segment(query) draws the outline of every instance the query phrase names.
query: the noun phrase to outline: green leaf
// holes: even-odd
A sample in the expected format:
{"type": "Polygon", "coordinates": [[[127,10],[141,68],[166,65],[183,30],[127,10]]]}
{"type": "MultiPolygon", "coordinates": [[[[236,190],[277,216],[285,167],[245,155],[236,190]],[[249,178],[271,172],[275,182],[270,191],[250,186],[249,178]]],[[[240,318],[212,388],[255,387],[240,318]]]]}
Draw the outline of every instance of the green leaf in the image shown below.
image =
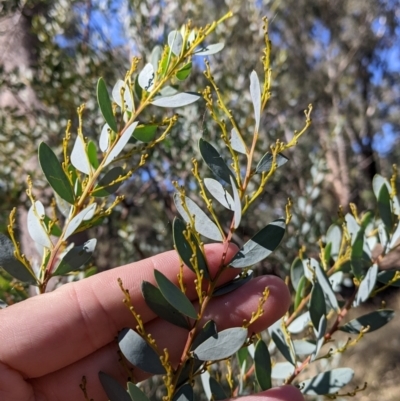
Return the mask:
{"type": "Polygon", "coordinates": [[[43,221],[47,229],[47,232],[49,229],[51,224],[51,225],[51,229],[50,234],[54,236],[59,237],[61,236],[62,232],[61,228],[56,224],[52,224],[51,223],[53,223],[54,223],[48,216],[44,216],[44,217],[43,221]]]}
{"type": "Polygon", "coordinates": [[[177,79],[181,80],[181,81],[186,79],[189,76],[192,69],[192,62],[188,62],[190,63],[185,64],[176,74],[177,79]]]}
{"type": "Polygon", "coordinates": [[[132,135],[136,139],[146,143],[149,142],[153,141],[158,125],[156,124],[150,124],[146,125],[143,125],[136,127],[132,135]]]}
{"type": "Polygon", "coordinates": [[[269,328],[270,334],[273,341],[278,349],[287,361],[294,365],[295,365],[295,354],[293,344],[288,332],[282,323],[282,318],[269,328]]]}
{"type": "Polygon", "coordinates": [[[315,273],[318,284],[319,283],[324,294],[325,300],[327,301],[327,305],[333,309],[338,312],[339,308],[336,296],[333,290],[330,282],[325,272],[319,263],[315,266],[315,273]]]}
{"type": "Polygon", "coordinates": [[[354,275],[357,279],[361,279],[362,274],[364,265],[363,260],[364,234],[364,230],[359,230],[355,238],[351,251],[351,265],[352,271],[354,275]]]}
{"type": "Polygon", "coordinates": [[[294,307],[295,311],[297,309],[305,295],[305,291],[307,282],[307,278],[303,275],[300,280],[298,286],[296,293],[294,307]]]}
{"type": "Polygon", "coordinates": [[[86,221],[91,220],[94,214],[97,207],[97,203],[92,203],[87,207],[80,212],[74,217],[71,220],[68,224],[65,231],[64,238],[65,240],[69,237],[76,231],[83,221],[86,221]]]}
{"type": "Polygon", "coordinates": [[[117,157],[118,157],[127,144],[133,133],[139,121],[135,121],[127,127],[120,137],[119,136],[118,141],[114,146],[108,155],[103,165],[104,167],[108,165],[110,163],[117,157]]]}
{"type": "Polygon", "coordinates": [[[67,176],[53,151],[46,143],[42,142],[39,146],[38,155],[39,153],[39,162],[43,172],[46,178],[50,185],[57,194],[64,200],[71,204],[74,204],[75,198],[73,190],[70,182],[67,176]]]}
{"type": "MultiPolygon", "coordinates": [[[[393,279],[397,271],[395,270],[385,270],[387,271],[383,271],[378,274],[377,279],[380,283],[386,284],[393,279]]],[[[391,284],[391,286],[398,287],[400,287],[400,279],[397,280],[391,284]]]]}
{"type": "MultiPolygon", "coordinates": [[[[271,170],[273,161],[273,155],[269,152],[267,152],[261,159],[258,164],[256,168],[256,173],[259,174],[264,172],[268,173],[271,170]]],[[[289,159],[285,156],[280,153],[276,155],[276,160],[277,166],[278,168],[285,164],[289,159]]]]}
{"type": "Polygon", "coordinates": [[[228,398],[223,389],[221,385],[217,380],[212,377],[211,376],[209,380],[210,384],[210,387],[213,399],[214,400],[216,401],[221,400],[225,400],[228,398]]]}
{"type": "Polygon", "coordinates": [[[253,271],[248,271],[246,276],[242,277],[241,275],[230,282],[227,283],[215,289],[213,293],[213,296],[219,296],[227,294],[239,288],[251,280],[253,276],[253,271]]]}
{"type": "Polygon", "coordinates": [[[388,323],[394,316],[394,311],[389,309],[381,309],[362,316],[358,318],[352,320],[343,326],[339,327],[340,330],[348,333],[355,334],[359,334],[362,328],[370,327],[367,333],[374,331],[382,327],[388,323]]]}
{"type": "MultiPolygon", "coordinates": [[[[187,230],[186,224],[179,218],[175,218],[173,222],[173,236],[174,244],[179,255],[182,260],[188,268],[195,272],[194,261],[194,255],[191,247],[189,243],[183,234],[183,232],[187,230]]],[[[207,262],[203,254],[195,237],[192,234],[191,241],[195,244],[196,250],[195,254],[196,256],[198,269],[203,272],[204,277],[208,280],[209,276],[207,262]]]]}
{"type": "Polygon", "coordinates": [[[216,177],[224,181],[229,184],[231,184],[230,177],[232,177],[236,184],[236,179],[234,174],[229,168],[217,150],[208,142],[201,138],[200,137],[199,144],[199,149],[202,157],[204,161],[216,177]]]}
{"type": "MultiPolygon", "coordinates": [[[[200,234],[210,239],[217,241],[222,241],[223,239],[221,233],[216,225],[201,209],[196,203],[189,198],[185,196],[185,202],[191,216],[194,216],[195,220],[195,225],[194,229],[200,234]]],[[[176,207],[178,211],[186,222],[190,224],[190,218],[183,206],[179,194],[174,194],[174,202],[176,207]]]]}
{"type": "Polygon", "coordinates": [[[0,233],[0,265],[5,271],[18,280],[23,282],[27,282],[32,284],[36,284],[36,279],[32,271],[26,268],[24,264],[15,258],[14,253],[14,246],[11,240],[4,234],[0,233]]]}
{"type": "Polygon", "coordinates": [[[270,356],[267,345],[260,339],[257,343],[255,349],[254,361],[255,367],[255,374],[259,385],[262,391],[269,390],[272,386],[271,379],[271,375],[272,369],[270,356]]]}
{"type": "Polygon", "coordinates": [[[232,197],[229,192],[227,192],[220,182],[212,178],[205,178],[203,181],[205,186],[213,197],[218,201],[221,205],[230,210],[234,210],[234,201],[232,197]]]}
{"type": "Polygon", "coordinates": [[[301,278],[304,276],[304,271],[303,264],[302,260],[298,257],[296,257],[291,266],[290,271],[290,277],[292,285],[295,291],[299,290],[298,289],[301,278]]]}
{"type": "Polygon", "coordinates": [[[129,362],[143,371],[153,374],[164,374],[165,370],[160,361],[160,357],[156,352],[138,333],[133,330],[125,327],[118,335],[118,339],[119,347],[122,353],[129,362]]]}
{"type": "Polygon", "coordinates": [[[197,319],[197,313],[194,307],[191,302],[181,290],[174,284],[164,275],[159,271],[155,269],[154,274],[156,281],[162,294],[169,303],[176,309],[183,314],[194,319],[197,319]]]}
{"type": "Polygon", "coordinates": [[[132,401],[149,401],[149,400],[142,390],[133,383],[132,382],[128,382],[127,385],[128,389],[128,393],[132,401]]]}
{"type": "Polygon", "coordinates": [[[143,297],[147,305],[156,315],[165,320],[177,326],[185,329],[190,330],[190,326],[188,321],[186,317],[182,314],[168,302],[162,294],[160,290],[152,284],[143,280],[141,288],[143,297]]]}
{"type": "Polygon", "coordinates": [[[82,245],[74,247],[66,253],[61,260],[52,276],[64,275],[73,271],[78,270],[89,262],[95,249],[97,241],[96,239],[91,239],[82,245]]]}
{"type": "Polygon", "coordinates": [[[93,141],[89,141],[87,148],[87,152],[89,160],[89,161],[93,167],[93,168],[98,169],[96,168],[100,165],[99,164],[97,157],[97,151],[95,143],[93,141]]]}
{"type": "Polygon", "coordinates": [[[284,219],[277,219],[262,229],[247,242],[244,245],[234,257],[229,266],[236,268],[242,268],[254,265],[269,256],[279,245],[285,233],[286,224],[284,219]]]}
{"type": "Polygon", "coordinates": [[[104,79],[102,77],[98,79],[97,88],[97,98],[100,109],[103,116],[106,122],[111,128],[114,132],[118,132],[118,128],[116,122],[113,112],[110,99],[104,79]]]}
{"type": "Polygon", "coordinates": [[[200,95],[193,93],[186,92],[182,92],[171,96],[167,96],[163,97],[163,96],[156,97],[151,103],[152,104],[159,107],[172,108],[182,107],[193,103],[200,99],[200,95]]]}
{"type": "Polygon", "coordinates": [[[224,43],[219,43],[215,44],[211,44],[207,46],[199,48],[196,49],[193,55],[199,56],[203,56],[210,55],[220,52],[224,47],[224,43]]]}
{"type": "Polygon", "coordinates": [[[186,383],[178,389],[178,390],[174,395],[172,400],[175,401],[192,401],[194,400],[194,396],[193,387],[188,383],[186,383]]]}
{"type": "Polygon", "coordinates": [[[326,315],[326,309],[324,293],[319,283],[315,282],[311,293],[310,308],[309,306],[311,320],[315,328],[318,330],[319,323],[322,315],[326,315]]]}
{"type": "Polygon", "coordinates": [[[379,193],[378,202],[378,206],[379,214],[385,226],[388,233],[392,232],[393,224],[393,217],[391,207],[391,200],[389,191],[385,184],[383,185],[379,193]]]}
{"type": "Polygon", "coordinates": [[[110,401],[131,401],[130,397],[126,390],[121,386],[117,380],[112,377],[101,371],[100,371],[98,375],[101,384],[110,401]]]}
{"type": "Polygon", "coordinates": [[[302,393],[308,395],[318,395],[333,394],[339,391],[343,387],[351,381],[354,375],[354,371],[349,368],[338,368],[330,371],[325,372],[321,373],[310,379],[304,381],[299,384],[299,387],[302,393]]]}
{"type": "Polygon", "coordinates": [[[142,89],[143,89],[148,92],[152,91],[154,85],[155,73],[153,65],[151,63],[147,63],[139,74],[138,79],[138,83],[142,89]]]}
{"type": "Polygon", "coordinates": [[[117,179],[124,174],[124,169],[119,166],[111,169],[101,178],[91,194],[94,197],[105,197],[110,195],[116,192],[122,184],[122,181],[114,182],[117,179]]]}
{"type": "Polygon", "coordinates": [[[374,264],[368,269],[367,273],[361,282],[358,290],[356,298],[353,304],[354,307],[356,307],[367,300],[374,289],[377,280],[378,270],[378,264],[374,264]]]}
{"type": "Polygon", "coordinates": [[[243,345],[247,337],[247,328],[237,327],[224,330],[209,338],[194,349],[193,353],[196,358],[203,361],[213,361],[225,359],[229,357],[239,350],[243,345]]]}
{"type": "Polygon", "coordinates": [[[253,70],[250,75],[250,93],[254,109],[255,121],[255,131],[258,132],[259,130],[260,121],[261,115],[261,89],[259,79],[257,73],[253,70]]]}
{"type": "Polygon", "coordinates": [[[295,369],[295,367],[289,362],[278,362],[273,366],[271,376],[274,379],[279,380],[283,380],[290,376],[290,375],[294,373],[295,369]]]}
{"type": "MultiPolygon", "coordinates": [[[[118,106],[122,108],[123,102],[125,107],[128,111],[132,111],[133,109],[133,103],[129,87],[123,80],[119,79],[114,86],[112,90],[112,97],[114,101],[118,106]],[[122,89],[123,91],[123,98],[121,95],[122,89]]],[[[113,131],[116,132],[118,131],[113,131]]]]}
{"type": "Polygon", "coordinates": [[[108,124],[104,124],[104,125],[101,132],[99,140],[99,147],[102,152],[106,152],[108,150],[110,143],[110,133],[111,129],[108,124]]]}

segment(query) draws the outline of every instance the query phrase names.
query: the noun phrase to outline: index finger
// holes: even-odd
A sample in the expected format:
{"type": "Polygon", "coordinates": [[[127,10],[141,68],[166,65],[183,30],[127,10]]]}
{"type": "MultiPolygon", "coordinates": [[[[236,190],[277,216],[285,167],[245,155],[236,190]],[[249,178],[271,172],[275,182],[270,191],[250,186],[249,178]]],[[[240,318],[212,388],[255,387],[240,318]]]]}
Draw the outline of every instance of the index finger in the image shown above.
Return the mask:
{"type": "MultiPolygon", "coordinates": [[[[130,290],[132,303],[145,324],[156,316],[147,306],[141,294],[141,284],[143,280],[154,282],[153,269],[159,270],[176,284],[180,264],[179,257],[174,250],[144,260],[107,271],[78,282],[67,284],[53,292],[34,297],[1,311],[2,325],[0,332],[0,361],[28,377],[38,377],[62,368],[89,355],[112,341],[121,328],[133,325],[133,317],[122,301],[123,296],[117,281],[118,276],[122,279],[124,287],[130,290]]],[[[219,267],[224,248],[222,244],[211,244],[205,248],[211,274],[215,274],[219,267]]],[[[185,269],[184,280],[187,287],[186,295],[192,300],[197,299],[194,284],[195,275],[189,269],[185,269]]],[[[237,273],[228,270],[221,279],[221,283],[231,280],[237,273]]],[[[237,251],[233,245],[228,249],[227,260],[237,251]]]]}

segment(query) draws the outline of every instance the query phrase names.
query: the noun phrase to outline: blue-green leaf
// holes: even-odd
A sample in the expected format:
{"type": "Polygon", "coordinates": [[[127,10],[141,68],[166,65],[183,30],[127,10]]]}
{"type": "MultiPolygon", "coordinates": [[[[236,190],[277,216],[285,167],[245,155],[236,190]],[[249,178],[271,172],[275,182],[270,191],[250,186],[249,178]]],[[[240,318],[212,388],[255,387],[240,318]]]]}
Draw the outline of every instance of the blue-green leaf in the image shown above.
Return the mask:
{"type": "Polygon", "coordinates": [[[318,330],[319,323],[322,316],[326,314],[326,309],[324,293],[319,283],[315,281],[311,294],[310,306],[309,308],[311,320],[315,328],[318,330]]]}
{"type": "Polygon", "coordinates": [[[318,354],[325,342],[325,336],[327,325],[327,319],[325,315],[321,315],[321,317],[318,325],[315,330],[316,334],[317,340],[316,346],[313,354],[311,358],[311,361],[313,361],[317,358],[318,354]]]}
{"type": "Polygon", "coordinates": [[[295,365],[296,358],[292,341],[282,322],[282,318],[269,328],[270,334],[273,341],[278,349],[287,361],[294,365],[295,365]]]}
{"type": "Polygon", "coordinates": [[[287,328],[288,331],[293,334],[298,334],[304,331],[305,328],[309,326],[309,322],[311,321],[310,313],[311,312],[307,311],[294,319],[287,328]]]}
{"type": "Polygon", "coordinates": [[[146,125],[142,125],[135,128],[132,135],[136,139],[146,143],[149,142],[153,141],[154,138],[157,130],[158,126],[157,124],[150,124],[146,125]]]}
{"type": "Polygon", "coordinates": [[[36,284],[36,279],[33,272],[29,269],[26,268],[24,264],[15,258],[14,253],[14,246],[11,240],[4,234],[0,233],[0,265],[5,271],[18,280],[24,282],[28,282],[32,284],[36,284]]]}
{"type": "Polygon", "coordinates": [[[302,393],[308,395],[318,395],[333,394],[339,391],[343,387],[351,381],[354,375],[354,371],[349,368],[339,368],[329,371],[321,373],[314,377],[310,379],[304,381],[299,384],[299,387],[302,393]]]}
{"type": "Polygon", "coordinates": [[[183,44],[183,38],[180,32],[176,30],[172,30],[168,35],[168,44],[171,50],[174,55],[179,56],[181,52],[183,44]]]}
{"type": "Polygon", "coordinates": [[[138,77],[138,83],[142,89],[143,89],[148,92],[149,92],[153,89],[155,76],[155,71],[153,66],[151,63],[147,63],[139,74],[138,77]]]}
{"type": "Polygon", "coordinates": [[[369,327],[367,333],[374,331],[382,327],[388,323],[394,316],[394,311],[389,309],[381,309],[362,316],[358,318],[352,320],[343,326],[339,327],[340,330],[348,333],[355,334],[360,334],[361,329],[369,327]]]}
{"type": "Polygon", "coordinates": [[[212,178],[205,178],[203,181],[205,186],[213,197],[222,205],[226,208],[230,210],[234,210],[234,201],[232,197],[229,192],[227,192],[220,182],[212,178]]]}
{"type": "Polygon", "coordinates": [[[108,171],[100,180],[92,192],[91,195],[95,197],[105,197],[110,195],[116,192],[122,184],[122,181],[114,182],[118,178],[123,175],[124,171],[122,167],[118,166],[108,171]]]}
{"type": "Polygon", "coordinates": [[[327,244],[332,244],[331,246],[330,255],[334,261],[336,261],[339,255],[340,248],[341,246],[342,236],[342,232],[339,226],[335,224],[332,224],[329,228],[326,235],[326,240],[327,244]]]}
{"type": "MultiPolygon", "coordinates": [[[[129,111],[133,111],[133,103],[132,98],[131,91],[128,85],[128,84],[123,83],[125,82],[121,80],[118,80],[116,84],[114,86],[112,92],[112,97],[114,101],[118,106],[122,108],[124,102],[124,107],[129,111]],[[123,90],[123,96],[122,98],[121,94],[123,90]]],[[[116,132],[118,131],[113,131],[116,132]]]]}
{"type": "Polygon", "coordinates": [[[224,47],[224,43],[219,43],[215,44],[212,44],[201,48],[197,48],[194,53],[194,55],[198,56],[202,56],[211,55],[220,52],[224,47]]]}
{"type": "MultiPolygon", "coordinates": [[[[210,239],[217,241],[222,241],[223,239],[222,235],[215,223],[206,215],[196,203],[189,198],[185,196],[185,203],[188,209],[191,216],[194,216],[195,221],[195,225],[194,229],[200,234],[210,239]]],[[[190,224],[190,218],[183,206],[179,194],[174,194],[174,202],[176,207],[178,211],[186,222],[190,224]]]]}
{"type": "Polygon", "coordinates": [[[87,175],[91,174],[92,170],[93,170],[91,165],[89,159],[88,155],[86,151],[86,145],[82,137],[78,135],[76,138],[70,157],[71,163],[77,170],[87,175]]]}
{"type": "MultiPolygon", "coordinates": [[[[387,271],[383,271],[378,274],[377,278],[380,283],[386,284],[393,279],[397,271],[395,270],[385,270],[387,271]]],[[[400,279],[398,279],[392,283],[391,286],[398,287],[400,287],[400,279]]]]}
{"type": "Polygon", "coordinates": [[[140,388],[135,385],[134,383],[130,382],[128,382],[128,394],[129,394],[132,401],[149,401],[147,397],[140,388]]]}
{"type": "Polygon", "coordinates": [[[240,153],[245,154],[247,153],[245,144],[242,137],[239,134],[235,128],[232,128],[231,132],[231,136],[230,141],[232,147],[235,151],[240,153]]]}
{"type": "Polygon", "coordinates": [[[274,379],[279,380],[283,380],[290,376],[290,375],[294,373],[295,369],[295,366],[289,362],[279,362],[275,364],[274,365],[272,369],[271,376],[274,379]]]}
{"type": "MultiPolygon", "coordinates": [[[[267,152],[261,159],[258,164],[256,168],[256,173],[259,174],[264,172],[268,173],[271,170],[273,161],[273,155],[269,152],[267,152]]],[[[276,155],[276,159],[275,161],[277,165],[278,168],[286,163],[289,159],[285,156],[280,153],[276,155]]]]}
{"type": "Polygon", "coordinates": [[[253,271],[248,271],[246,276],[242,277],[241,275],[230,282],[227,283],[215,289],[213,293],[213,296],[219,296],[227,294],[239,288],[251,280],[253,275],[253,271]]]}
{"type": "Polygon", "coordinates": [[[118,132],[118,130],[115,118],[113,114],[111,103],[105,82],[102,77],[98,79],[97,88],[97,98],[100,109],[103,116],[106,122],[111,128],[114,132],[118,132]]]}
{"type": "Polygon", "coordinates": [[[194,356],[198,359],[204,361],[212,360],[213,361],[225,359],[229,357],[239,350],[243,345],[247,337],[247,329],[241,327],[237,327],[224,330],[209,338],[198,346],[193,352],[194,356]]]}
{"type": "Polygon", "coordinates": [[[277,219],[262,229],[247,242],[244,245],[234,257],[230,264],[231,267],[238,268],[242,268],[254,265],[269,256],[279,245],[285,233],[286,224],[284,219],[277,219]]]}
{"type": "Polygon", "coordinates": [[[160,361],[160,357],[156,352],[138,333],[133,330],[125,327],[118,335],[118,339],[119,347],[122,353],[129,362],[143,371],[154,374],[164,374],[165,370],[160,361]]]}
{"type": "Polygon", "coordinates": [[[46,143],[42,142],[39,146],[39,162],[41,166],[43,172],[46,178],[50,185],[57,194],[64,200],[73,205],[75,198],[71,184],[67,176],[53,151],[46,143]]]}
{"type": "Polygon", "coordinates": [[[143,280],[141,288],[143,296],[147,305],[156,315],[165,320],[179,327],[189,330],[190,326],[187,318],[182,314],[166,300],[159,289],[152,284],[143,280]]]}
{"type": "Polygon", "coordinates": [[[210,382],[210,389],[212,394],[213,400],[217,401],[220,400],[225,400],[228,398],[223,389],[221,385],[217,380],[212,377],[211,376],[209,380],[210,382]]]}
{"type": "Polygon", "coordinates": [[[176,309],[183,314],[194,319],[197,319],[197,313],[194,307],[191,302],[181,290],[174,284],[164,275],[159,271],[155,269],[154,274],[156,281],[162,294],[169,303],[176,309]]]}
{"type": "Polygon", "coordinates": [[[391,200],[389,191],[385,184],[383,185],[379,193],[378,200],[378,206],[379,214],[388,232],[390,233],[393,227],[393,217],[391,207],[391,200]]]}
{"type": "Polygon", "coordinates": [[[64,275],[71,272],[79,269],[83,266],[87,264],[90,260],[94,251],[97,241],[96,239],[92,239],[79,246],[74,247],[65,254],[62,258],[53,275],[54,276],[60,275],[64,275]]]}
{"type": "Polygon", "coordinates": [[[98,375],[101,384],[110,401],[132,401],[127,391],[121,386],[117,380],[112,377],[101,371],[100,371],[98,375]]]}
{"type": "Polygon", "coordinates": [[[261,115],[261,89],[259,79],[257,73],[253,70],[251,74],[250,75],[250,93],[254,109],[255,121],[255,131],[257,132],[259,131],[259,127],[261,115]]]}
{"type": "Polygon", "coordinates": [[[192,401],[194,400],[194,396],[193,387],[188,383],[186,383],[178,389],[178,390],[174,395],[172,400],[175,401],[192,401]]]}
{"type": "Polygon", "coordinates": [[[296,257],[291,266],[290,271],[290,277],[292,285],[295,291],[297,291],[301,279],[304,275],[304,271],[303,264],[302,260],[298,257],[296,257]]]}
{"type": "Polygon", "coordinates": [[[208,142],[201,138],[200,137],[199,144],[199,149],[202,157],[205,162],[210,169],[216,177],[224,181],[229,184],[231,184],[231,177],[236,181],[235,175],[229,168],[217,150],[208,142]]]}
{"type": "Polygon", "coordinates": [[[35,201],[34,205],[31,206],[28,212],[27,221],[28,232],[33,240],[40,245],[49,249],[51,249],[52,245],[49,234],[46,229],[44,222],[45,212],[43,204],[39,201],[35,201]]]}
{"type": "Polygon", "coordinates": [[[378,264],[373,264],[368,270],[365,276],[362,280],[358,289],[356,298],[353,304],[354,307],[356,307],[367,300],[374,289],[377,280],[378,270],[378,264]]]}
{"type": "Polygon", "coordinates": [[[232,176],[230,177],[231,185],[234,197],[234,227],[236,230],[239,226],[241,221],[242,213],[241,203],[240,196],[238,190],[236,186],[236,181],[232,176]]]}
{"type": "Polygon", "coordinates": [[[200,95],[193,93],[186,92],[182,92],[171,96],[160,96],[155,98],[151,103],[152,104],[159,107],[171,108],[182,107],[193,103],[200,99],[200,95]]]}

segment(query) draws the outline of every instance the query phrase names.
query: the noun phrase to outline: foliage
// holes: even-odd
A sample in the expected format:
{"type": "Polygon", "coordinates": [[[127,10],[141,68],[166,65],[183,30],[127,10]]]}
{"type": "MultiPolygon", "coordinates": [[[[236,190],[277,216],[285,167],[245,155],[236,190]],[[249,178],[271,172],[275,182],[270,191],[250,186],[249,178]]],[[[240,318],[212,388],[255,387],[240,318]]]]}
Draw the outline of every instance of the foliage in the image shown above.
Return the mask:
{"type": "MultiPolygon", "coordinates": [[[[230,262],[224,253],[216,276],[209,274],[203,239],[222,242],[227,247],[239,230],[243,217],[250,214],[255,203],[283,165],[291,163],[283,153],[296,145],[311,123],[311,105],[305,112],[305,123],[287,142],[277,139],[261,157],[257,158],[262,113],[269,103],[272,88],[271,49],[266,20],[264,20],[264,48],[262,60],[262,79],[254,70],[249,77],[249,89],[254,118],[251,123],[241,125],[222,94],[207,62],[205,76],[210,84],[201,92],[206,108],[219,130],[223,145],[210,143],[206,130],[199,142],[199,153],[214,178],[207,177],[194,158],[190,182],[196,182],[199,192],[196,201],[187,196],[185,187],[175,182],[174,204],[182,219],[176,217],[172,226],[174,244],[182,262],[177,283],[173,283],[159,271],[154,271],[156,286],[146,281],[142,282],[142,294],[149,308],[161,318],[186,330],[189,337],[177,368],[169,361],[168,350],[160,350],[131,303],[129,293],[120,281],[120,286],[135,321],[136,331],[126,328],[117,335],[121,352],[130,363],[151,374],[162,375],[167,399],[193,399],[193,379],[200,375],[208,398],[221,399],[271,387],[273,382],[296,383],[305,394],[316,395],[335,394],[351,381],[354,372],[346,367],[327,370],[307,380],[299,381],[298,376],[311,364],[317,364],[347,350],[370,332],[381,328],[393,318],[393,310],[380,309],[346,323],[342,322],[350,309],[358,306],[391,285],[396,285],[400,276],[399,272],[379,271],[377,261],[396,249],[400,234],[399,222],[400,206],[396,194],[396,168],[390,181],[379,175],[374,176],[373,189],[378,207],[377,218],[370,213],[359,214],[355,205],[351,205],[351,213],[339,212],[339,220],[331,226],[319,244],[320,252],[318,260],[301,250],[290,268],[290,279],[293,292],[293,304],[288,314],[270,328],[268,334],[252,333],[247,330],[262,314],[270,290],[265,289],[250,320],[237,327],[220,331],[213,320],[201,325],[201,320],[212,298],[235,290],[248,282],[253,268],[278,248],[292,217],[292,201],[286,203],[286,215],[268,223],[244,243],[230,262]],[[200,304],[195,308],[185,294],[183,278],[187,271],[185,265],[196,274],[195,286],[200,304]],[[338,291],[345,278],[354,281],[354,292],[345,300],[339,300],[338,291]],[[213,375],[212,365],[222,360],[228,372],[226,385],[213,375]],[[219,279],[224,270],[239,268],[237,278],[221,287],[219,279]],[[339,330],[356,336],[343,345],[334,337],[339,330]],[[371,255],[378,241],[382,247],[381,256],[371,255]],[[272,358],[279,354],[286,362],[275,362],[272,358]],[[226,211],[216,208],[213,199],[226,211]],[[327,352],[323,347],[328,342],[331,346],[327,352]]],[[[186,106],[199,100],[201,95],[181,90],[181,82],[190,77],[194,57],[212,55],[222,50],[223,44],[203,45],[204,40],[232,14],[227,14],[218,21],[201,28],[195,28],[189,23],[169,34],[166,45],[154,54],[152,61],[139,70],[139,59],[134,57],[125,78],[116,82],[110,96],[105,80],[100,78],[97,84],[97,103],[105,122],[97,142],[84,135],[84,106],[78,108],[77,135],[72,139],[71,123],[68,123],[62,147],[62,163],[50,146],[43,142],[39,146],[38,158],[43,173],[54,194],[49,213],[33,193],[33,183],[29,178],[27,194],[31,204],[27,217],[28,231],[41,256],[41,264],[35,265],[23,254],[14,232],[15,209],[11,212],[8,228],[10,239],[2,234],[0,264],[16,280],[35,285],[42,294],[52,277],[82,271],[95,251],[96,239],[90,239],[82,245],[66,244],[72,235],[102,223],[123,200],[123,196],[115,195],[119,188],[147,163],[152,149],[163,145],[178,119],[176,115],[146,119],[146,110],[153,107],[170,108],[186,106]]],[[[111,377],[100,371],[99,378],[110,400],[146,400],[147,396],[133,383],[128,382],[126,391],[111,377]]],[[[343,395],[357,393],[358,389],[343,395]]]]}

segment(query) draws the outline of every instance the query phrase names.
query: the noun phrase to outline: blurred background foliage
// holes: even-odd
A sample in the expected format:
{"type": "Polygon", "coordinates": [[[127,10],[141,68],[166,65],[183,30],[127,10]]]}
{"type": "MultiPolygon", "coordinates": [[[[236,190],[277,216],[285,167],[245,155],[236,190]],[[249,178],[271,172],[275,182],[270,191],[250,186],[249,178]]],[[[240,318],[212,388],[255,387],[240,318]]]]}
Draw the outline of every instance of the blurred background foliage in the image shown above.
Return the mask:
{"type": "MultiPolygon", "coordinates": [[[[268,16],[273,47],[273,91],[269,107],[262,120],[261,135],[265,136],[258,157],[278,138],[288,140],[304,121],[303,111],[310,102],[314,107],[312,126],[295,149],[286,155],[290,160],[266,189],[265,193],[248,214],[242,230],[235,240],[240,244],[270,220],[284,214],[284,206],[289,196],[293,202],[293,220],[283,246],[260,267],[282,275],[282,265],[286,271],[302,245],[306,245],[311,253],[318,252],[317,240],[336,219],[339,204],[346,210],[351,201],[361,210],[375,208],[370,184],[375,173],[391,176],[391,166],[399,157],[398,145],[400,94],[400,9],[397,1],[327,0],[254,0],[250,1],[228,0],[157,1],[153,0],[46,0],[16,1],[0,1],[0,194],[0,229],[5,232],[10,209],[18,205],[20,239],[27,255],[36,258],[26,233],[26,211],[25,180],[27,173],[33,177],[37,197],[49,205],[51,198],[36,160],[37,143],[44,140],[54,147],[59,146],[68,120],[72,120],[74,133],[77,123],[76,107],[85,102],[84,135],[97,138],[103,124],[95,100],[95,83],[102,75],[111,88],[118,78],[123,78],[133,56],[141,56],[144,63],[150,59],[151,50],[165,40],[168,33],[191,18],[194,25],[203,25],[218,18],[231,9],[235,14],[213,33],[213,43],[223,41],[227,44],[221,53],[209,57],[215,79],[241,127],[248,127],[251,136],[252,112],[248,91],[248,76],[252,69],[261,70],[260,56],[263,43],[261,15],[268,16]]],[[[190,176],[191,158],[198,155],[194,145],[202,135],[218,145],[220,132],[206,113],[204,101],[177,111],[180,118],[168,140],[151,154],[151,162],[119,190],[126,197],[116,211],[93,235],[99,239],[94,265],[101,270],[143,258],[172,247],[171,223],[176,211],[171,199],[173,179],[185,184],[196,199],[196,187],[190,176]]],[[[197,70],[186,83],[186,90],[199,91],[206,85],[203,62],[195,62],[197,70]]],[[[83,242],[86,238],[75,238],[75,242],[83,242]]]]}

